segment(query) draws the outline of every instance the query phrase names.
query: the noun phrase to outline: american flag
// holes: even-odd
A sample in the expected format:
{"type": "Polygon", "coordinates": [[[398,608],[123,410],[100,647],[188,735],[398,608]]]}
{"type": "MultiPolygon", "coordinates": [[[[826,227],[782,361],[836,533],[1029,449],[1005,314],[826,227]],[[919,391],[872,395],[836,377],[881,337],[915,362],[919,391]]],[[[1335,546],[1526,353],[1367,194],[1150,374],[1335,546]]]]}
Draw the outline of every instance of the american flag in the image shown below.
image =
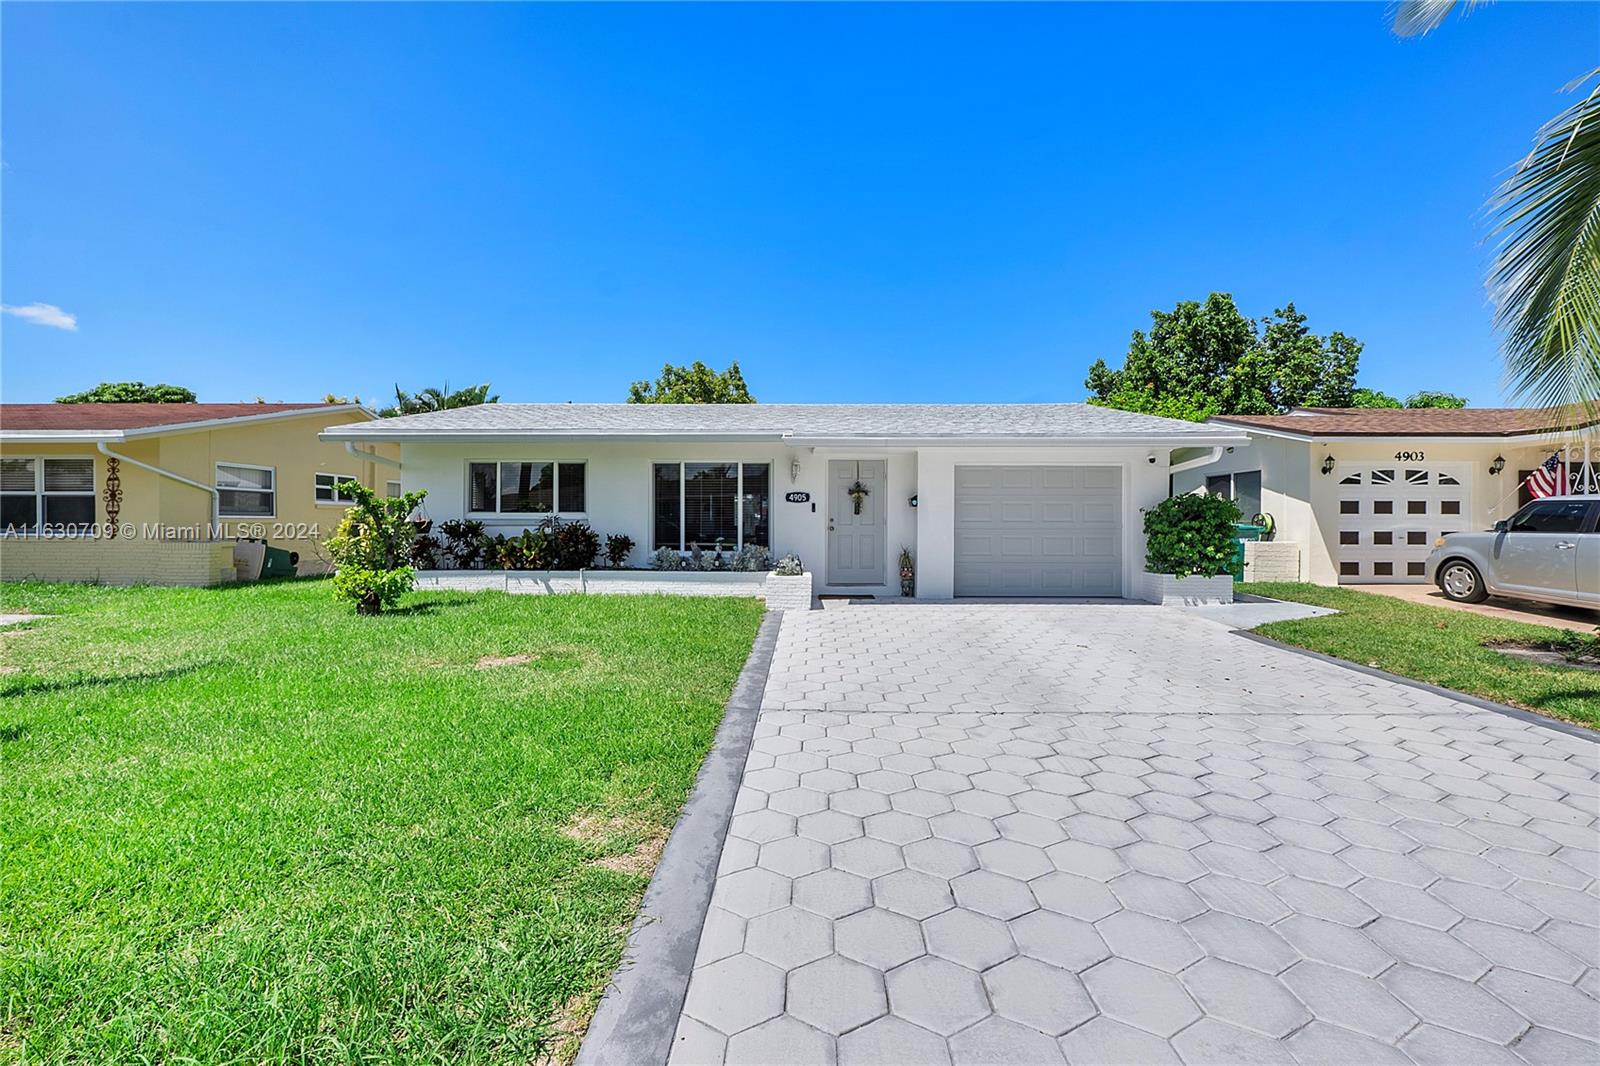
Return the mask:
{"type": "Polygon", "coordinates": [[[1568,480],[1565,465],[1561,460],[1559,452],[1553,452],[1544,462],[1525,479],[1524,484],[1535,499],[1551,496],[1568,491],[1568,480]]]}

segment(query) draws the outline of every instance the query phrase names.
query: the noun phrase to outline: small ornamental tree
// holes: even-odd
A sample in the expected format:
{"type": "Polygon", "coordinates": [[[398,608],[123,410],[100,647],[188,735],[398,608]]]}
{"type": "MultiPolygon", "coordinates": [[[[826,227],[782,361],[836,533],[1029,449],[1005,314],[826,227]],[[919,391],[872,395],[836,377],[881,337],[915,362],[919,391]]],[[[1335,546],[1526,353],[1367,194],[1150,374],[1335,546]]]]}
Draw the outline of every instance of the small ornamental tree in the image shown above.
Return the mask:
{"type": "Polygon", "coordinates": [[[375,615],[396,603],[402,594],[412,588],[415,573],[409,563],[411,546],[419,531],[410,516],[427,492],[407,493],[395,498],[383,498],[353,479],[337,483],[337,491],[355,500],[326,544],[337,569],[332,582],[336,596],[355,602],[358,614],[375,615]]]}
{"type": "Polygon", "coordinates": [[[1214,577],[1230,572],[1236,523],[1240,522],[1240,512],[1232,501],[1217,495],[1186,494],[1169,498],[1144,512],[1144,530],[1147,541],[1146,572],[1172,575],[1214,577]]]}

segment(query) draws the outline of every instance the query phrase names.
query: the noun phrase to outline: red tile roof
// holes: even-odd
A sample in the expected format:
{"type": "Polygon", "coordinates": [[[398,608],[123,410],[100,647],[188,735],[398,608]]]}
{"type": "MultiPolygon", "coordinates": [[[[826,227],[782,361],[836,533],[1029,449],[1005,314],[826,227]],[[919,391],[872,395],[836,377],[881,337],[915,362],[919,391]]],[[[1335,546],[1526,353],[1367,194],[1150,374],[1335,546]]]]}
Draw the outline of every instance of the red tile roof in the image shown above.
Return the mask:
{"type": "Polygon", "coordinates": [[[1300,408],[1284,415],[1231,415],[1214,417],[1211,422],[1232,426],[1273,430],[1307,436],[1479,436],[1492,437],[1515,436],[1549,431],[1560,421],[1570,428],[1595,425],[1595,418],[1560,418],[1552,409],[1538,408],[1383,409],[1365,408],[1300,408]]]}
{"type": "Polygon", "coordinates": [[[345,405],[321,403],[94,403],[75,404],[40,403],[36,404],[0,404],[0,430],[19,431],[116,431],[277,414],[289,412],[339,408],[345,405]]]}

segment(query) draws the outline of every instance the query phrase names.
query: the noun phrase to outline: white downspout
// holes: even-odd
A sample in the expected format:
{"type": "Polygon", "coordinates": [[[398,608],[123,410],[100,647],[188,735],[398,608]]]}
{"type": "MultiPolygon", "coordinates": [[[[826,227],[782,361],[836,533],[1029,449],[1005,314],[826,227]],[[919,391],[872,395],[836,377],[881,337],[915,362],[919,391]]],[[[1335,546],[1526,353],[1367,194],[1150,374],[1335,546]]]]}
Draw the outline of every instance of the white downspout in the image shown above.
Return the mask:
{"type": "Polygon", "coordinates": [[[1207,454],[1169,466],[1168,470],[1169,476],[1214,463],[1220,460],[1225,450],[1222,446],[1211,447],[1207,454]]]}
{"type": "Polygon", "coordinates": [[[361,450],[357,448],[353,441],[345,441],[344,445],[347,452],[354,457],[395,468],[400,470],[403,466],[400,461],[388,458],[375,453],[361,450]]]}
{"type": "Polygon", "coordinates": [[[164,477],[206,492],[211,498],[210,512],[208,533],[219,530],[220,495],[215,486],[209,486],[182,476],[170,471],[112,451],[105,442],[100,442],[97,446],[98,451],[103,455],[151,472],[159,476],[164,477]]]}

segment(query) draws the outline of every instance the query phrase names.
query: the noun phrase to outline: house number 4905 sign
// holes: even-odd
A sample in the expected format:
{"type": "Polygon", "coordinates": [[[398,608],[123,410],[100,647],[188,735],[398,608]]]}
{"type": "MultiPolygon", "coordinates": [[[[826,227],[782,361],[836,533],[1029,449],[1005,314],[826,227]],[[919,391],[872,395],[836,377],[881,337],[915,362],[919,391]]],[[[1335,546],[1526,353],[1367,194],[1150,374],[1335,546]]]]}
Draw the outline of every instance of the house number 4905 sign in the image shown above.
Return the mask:
{"type": "Polygon", "coordinates": [[[785,501],[792,503],[806,503],[810,501],[810,496],[809,492],[803,491],[792,491],[785,494],[785,501]]]}

